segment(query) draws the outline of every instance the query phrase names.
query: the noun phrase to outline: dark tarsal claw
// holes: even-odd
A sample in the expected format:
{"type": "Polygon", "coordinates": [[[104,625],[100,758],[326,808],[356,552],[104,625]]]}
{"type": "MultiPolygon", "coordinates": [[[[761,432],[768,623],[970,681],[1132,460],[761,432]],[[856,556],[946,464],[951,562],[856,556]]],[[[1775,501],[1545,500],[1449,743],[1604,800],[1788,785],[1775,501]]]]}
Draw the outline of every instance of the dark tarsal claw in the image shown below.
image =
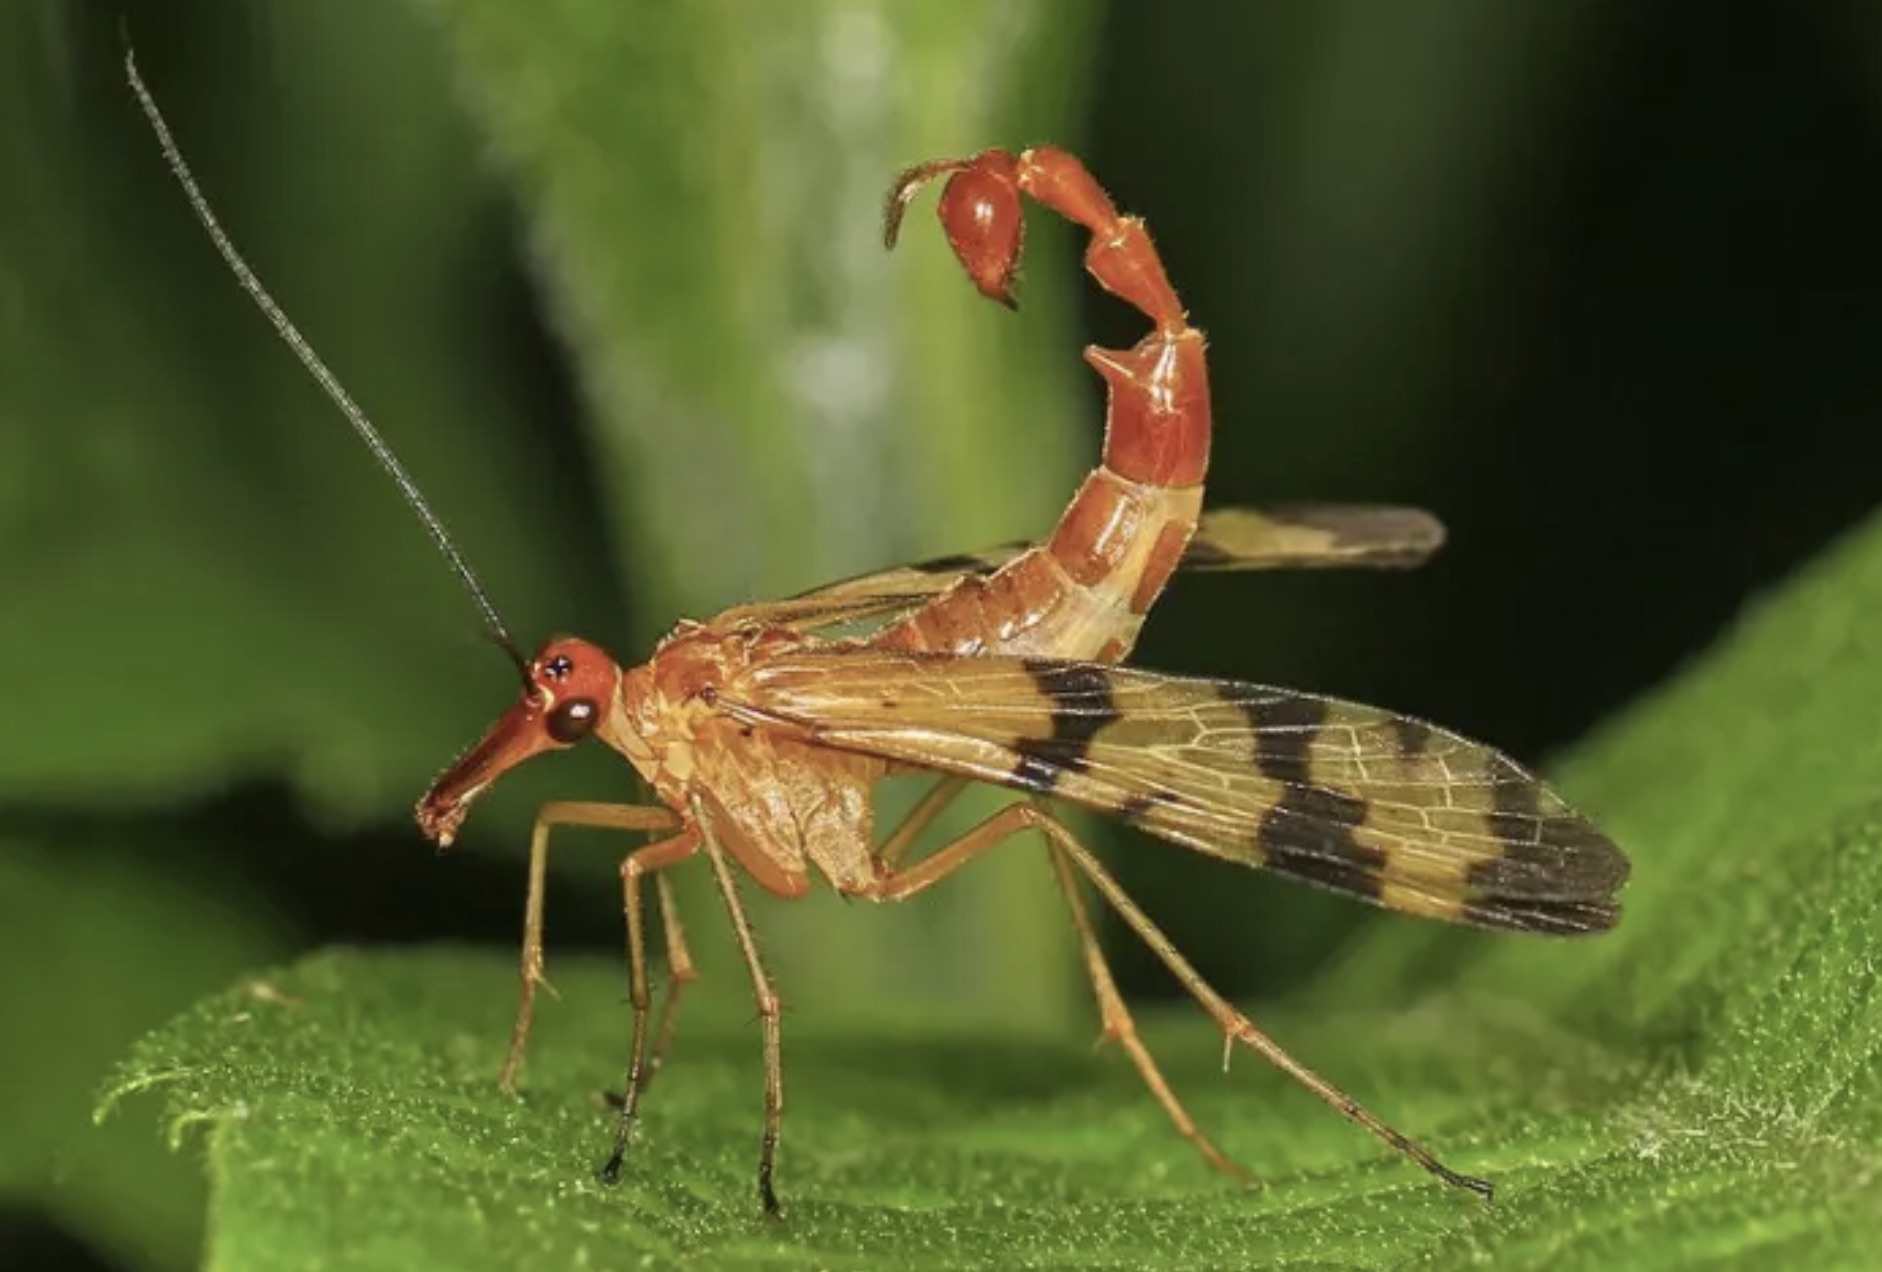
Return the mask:
{"type": "Polygon", "coordinates": [[[622,1149],[616,1148],[598,1170],[596,1176],[598,1182],[611,1187],[620,1184],[625,1154],[622,1149]]]}

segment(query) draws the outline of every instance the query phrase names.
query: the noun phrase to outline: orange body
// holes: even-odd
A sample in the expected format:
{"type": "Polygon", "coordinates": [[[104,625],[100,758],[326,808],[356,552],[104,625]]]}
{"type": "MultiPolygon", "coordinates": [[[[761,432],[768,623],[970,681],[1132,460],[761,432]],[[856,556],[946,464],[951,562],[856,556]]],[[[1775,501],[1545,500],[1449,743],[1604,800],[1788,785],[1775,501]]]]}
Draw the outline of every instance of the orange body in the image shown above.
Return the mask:
{"type": "Polygon", "coordinates": [[[528,666],[529,689],[490,733],[436,782],[417,808],[420,825],[439,844],[449,843],[473,799],[513,764],[592,732],[627,758],[685,825],[695,801],[707,809],[726,850],[768,891],[791,898],[807,892],[811,865],[846,895],[872,895],[880,884],[869,792],[893,767],[883,760],[812,744],[728,717],[715,704],[764,660],[811,649],[866,648],[936,654],[1028,656],[1115,662],[1129,654],[1148,611],[1181,561],[1200,516],[1210,440],[1210,406],[1202,333],[1190,325],[1140,219],[1122,216],[1079,160],[1061,149],[1043,146],[1014,156],[1002,150],[910,171],[891,194],[890,241],[909,197],[930,178],[948,176],[938,212],[951,247],[980,291],[1010,305],[1012,280],[1023,246],[1022,196],[1031,197],[1090,231],[1085,267],[1104,287],[1147,314],[1155,328],[1131,350],[1087,349],[1086,359],[1107,382],[1108,404],[1102,465],[1086,477],[1049,539],[985,575],[971,575],[863,641],[827,642],[802,630],[754,621],[682,623],[640,667],[625,672],[598,646],[570,637],[548,642],[528,666]],[[584,703],[585,728],[557,730],[552,725],[569,703],[584,703]]]}
{"type": "Polygon", "coordinates": [[[1453,1171],[1285,1052],[1210,987],[1063,824],[1034,799],[1011,805],[908,866],[901,857],[968,780],[1095,807],[1172,843],[1369,900],[1404,913],[1506,930],[1569,935],[1611,928],[1628,863],[1602,833],[1506,756],[1421,721],[1299,692],[1122,670],[1146,615],[1177,568],[1416,564],[1442,540],[1435,521],[1405,509],[1323,507],[1202,515],[1211,425],[1203,335],[1189,324],[1140,220],[1121,216],[1076,158],[1046,147],[925,165],[904,174],[891,193],[886,234],[892,246],[907,202],[928,179],[947,176],[939,216],[954,252],[982,294],[1008,304],[1022,241],[1021,196],[1029,196],[1089,230],[1088,272],[1151,319],[1152,330],[1129,351],[1086,350],[1109,390],[1103,456],[1043,543],[894,569],[780,602],[741,606],[705,623],[683,623],[631,672],[584,640],[554,639],[526,664],[522,699],[419,803],[418,821],[439,844],[450,842],[472,799],[514,763],[593,733],[628,758],[664,807],[549,805],[537,823],[525,928],[522,995],[502,1082],[515,1084],[541,973],[541,881],[548,828],[567,823],[667,834],[629,854],[623,865],[636,1021],[626,1100],[604,1179],[617,1178],[639,1099],[672,1031],[670,1013],[645,1064],[647,991],[640,886],[654,877],[668,926],[671,1007],[692,972],[664,870],[703,851],[710,859],[750,971],[765,1032],[766,1108],[758,1187],[767,1213],[778,1212],[771,1179],[782,1109],[779,1007],[742,910],[728,860],[778,897],[804,896],[816,871],[839,893],[881,901],[911,897],[1015,834],[1043,835],[1079,935],[1107,1036],[1119,1041],[1178,1130],[1217,1168],[1241,1173],[1189,1119],[1138,1036],[1078,891],[1081,875],[1184,985],[1229,1039],[1259,1053],[1331,1106],[1449,1183],[1488,1196],[1488,1183],[1453,1171]],[[870,799],[877,780],[899,771],[931,771],[943,780],[888,837],[877,836],[870,799]],[[868,638],[823,640],[818,627],[866,618],[887,620],[868,638]]]}

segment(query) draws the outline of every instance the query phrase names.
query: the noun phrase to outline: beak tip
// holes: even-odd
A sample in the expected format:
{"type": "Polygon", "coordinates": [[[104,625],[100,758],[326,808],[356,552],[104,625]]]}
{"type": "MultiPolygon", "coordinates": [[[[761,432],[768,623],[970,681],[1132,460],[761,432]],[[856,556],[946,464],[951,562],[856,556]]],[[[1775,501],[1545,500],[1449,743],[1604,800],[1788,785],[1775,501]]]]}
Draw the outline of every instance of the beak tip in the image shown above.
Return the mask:
{"type": "Polygon", "coordinates": [[[424,837],[430,840],[440,849],[448,849],[454,841],[465,812],[464,803],[457,801],[441,802],[429,796],[415,809],[415,819],[424,837]]]}

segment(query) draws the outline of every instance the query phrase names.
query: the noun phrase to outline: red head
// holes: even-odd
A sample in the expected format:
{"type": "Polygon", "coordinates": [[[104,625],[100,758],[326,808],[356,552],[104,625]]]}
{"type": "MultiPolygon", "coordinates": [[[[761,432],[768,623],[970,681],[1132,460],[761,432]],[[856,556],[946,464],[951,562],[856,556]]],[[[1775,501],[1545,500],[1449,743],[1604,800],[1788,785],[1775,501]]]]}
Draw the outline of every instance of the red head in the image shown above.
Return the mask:
{"type": "Polygon", "coordinates": [[[552,639],[522,668],[524,687],[519,699],[473,748],[441,775],[417,805],[416,816],[423,833],[442,847],[449,846],[475,798],[505,772],[538,753],[572,746],[604,724],[613,708],[622,672],[614,660],[593,643],[570,637],[552,639]]]}

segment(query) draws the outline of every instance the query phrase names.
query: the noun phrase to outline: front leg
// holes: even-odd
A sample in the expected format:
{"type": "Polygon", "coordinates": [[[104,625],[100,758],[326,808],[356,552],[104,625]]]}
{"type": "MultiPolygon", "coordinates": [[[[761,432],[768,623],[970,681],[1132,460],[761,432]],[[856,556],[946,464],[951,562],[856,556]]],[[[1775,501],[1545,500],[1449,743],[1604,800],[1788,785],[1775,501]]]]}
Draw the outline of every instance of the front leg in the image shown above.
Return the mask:
{"type": "Polygon", "coordinates": [[[557,801],[544,805],[537,816],[532,835],[521,959],[521,987],[517,1014],[508,1051],[498,1083],[504,1092],[514,1094],[523,1063],[538,986],[549,986],[543,974],[543,918],[548,840],[551,829],[558,825],[581,826],[628,831],[657,831],[677,828],[680,819],[665,807],[620,805],[604,803],[557,801]]]}

